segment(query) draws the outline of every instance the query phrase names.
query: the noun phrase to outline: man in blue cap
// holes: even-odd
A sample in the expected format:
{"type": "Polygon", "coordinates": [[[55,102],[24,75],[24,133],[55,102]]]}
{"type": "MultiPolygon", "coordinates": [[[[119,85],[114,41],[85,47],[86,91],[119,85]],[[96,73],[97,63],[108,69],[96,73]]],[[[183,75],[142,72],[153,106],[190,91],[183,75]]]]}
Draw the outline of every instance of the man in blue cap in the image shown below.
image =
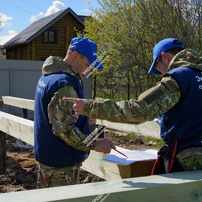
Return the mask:
{"type": "MultiPolygon", "coordinates": [[[[148,72],[150,74],[157,74],[162,75],[161,81],[151,88],[141,94],[137,100],[121,101],[116,102],[112,100],[99,100],[99,102],[94,100],[75,100],[74,109],[77,114],[82,114],[92,118],[97,118],[115,122],[136,123],[141,123],[147,121],[152,120],[156,117],[160,117],[161,136],[166,144],[159,152],[160,157],[154,166],[153,173],[169,172],[187,170],[193,170],[202,169],[202,98],[202,58],[194,51],[190,49],[185,49],[184,44],[176,38],[166,38],[157,43],[153,49],[153,61],[148,72]]],[[[72,102],[73,100],[68,101],[72,102]]]]}
{"type": "Polygon", "coordinates": [[[52,56],[48,57],[45,61],[42,68],[42,75],[39,80],[36,90],[35,99],[34,129],[35,137],[35,143],[34,147],[36,160],[39,162],[38,179],[38,187],[45,187],[56,186],[75,183],[76,181],[72,174],[73,171],[78,171],[80,165],[88,156],[90,149],[94,149],[98,151],[106,153],[110,152],[111,146],[111,141],[104,138],[96,140],[93,147],[86,146],[83,142],[86,137],[90,134],[92,126],[90,127],[88,118],[85,116],[75,116],[72,109],[72,105],[63,100],[63,97],[75,97],[84,98],[81,78],[84,76],[89,76],[93,69],[102,70],[103,66],[97,57],[97,47],[94,41],[87,38],[76,37],[72,39],[66,55],[64,59],[52,56]]]}

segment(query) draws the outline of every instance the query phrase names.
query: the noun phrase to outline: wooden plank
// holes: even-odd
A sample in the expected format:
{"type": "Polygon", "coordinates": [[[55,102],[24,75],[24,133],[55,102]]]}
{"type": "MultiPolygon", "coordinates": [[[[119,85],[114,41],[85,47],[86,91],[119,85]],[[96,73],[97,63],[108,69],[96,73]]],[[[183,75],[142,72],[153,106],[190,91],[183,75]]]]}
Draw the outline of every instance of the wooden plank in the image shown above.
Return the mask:
{"type": "Polygon", "coordinates": [[[91,151],[89,156],[82,164],[82,169],[83,169],[101,178],[108,180],[114,180],[121,179],[121,176],[118,165],[103,160],[105,155],[105,154],[94,151],[91,151]]]}
{"type": "Polygon", "coordinates": [[[98,124],[106,126],[108,129],[117,131],[121,132],[130,133],[135,133],[141,135],[147,136],[151,136],[156,138],[160,138],[160,129],[159,125],[155,122],[154,121],[150,121],[140,124],[135,124],[119,123],[111,122],[104,120],[97,120],[97,122],[98,124]]]}
{"type": "MultiPolygon", "coordinates": [[[[144,162],[144,161],[133,164],[127,166],[123,166],[112,163],[102,160],[104,154],[99,153],[94,151],[91,151],[89,158],[83,162],[82,169],[94,174],[95,175],[107,180],[112,180],[132,177],[139,176],[145,176],[150,174],[152,165],[153,165],[153,161],[148,161],[144,162]]],[[[2,113],[3,120],[0,125],[0,129],[6,133],[15,137],[29,144],[33,145],[34,140],[33,139],[33,122],[11,115],[4,113],[2,113]]],[[[3,96],[4,103],[10,105],[23,108],[24,109],[29,109],[34,110],[34,100],[31,100],[13,97],[7,96],[3,96]]],[[[112,128],[113,128],[113,123],[108,122],[103,120],[101,123],[112,128]]],[[[120,128],[123,128],[122,123],[120,128]]]]}
{"type": "MultiPolygon", "coordinates": [[[[91,200],[92,201],[115,201],[131,201],[135,199],[138,201],[147,202],[161,201],[163,199],[164,202],[171,202],[183,201],[187,202],[202,201],[202,171],[197,171],[193,172],[186,172],[161,176],[152,176],[144,178],[129,179],[120,181],[103,182],[83,185],[78,185],[63,187],[49,189],[45,189],[22,192],[3,194],[0,195],[0,202],[13,202],[13,198],[16,202],[20,202],[26,200],[28,202],[62,201],[60,202],[68,201],[77,202],[81,201],[83,202],[91,200]]],[[[33,123],[32,121],[21,118],[2,112],[0,112],[0,130],[26,142],[33,145],[33,123]]],[[[111,175],[109,171],[102,165],[101,167],[103,170],[105,175],[111,175]]],[[[118,171],[115,171],[111,174],[117,175],[118,171]]],[[[102,160],[102,155],[100,160],[102,160]]],[[[113,170],[113,166],[111,165],[113,170]]]]}
{"type": "Polygon", "coordinates": [[[91,151],[89,157],[82,164],[82,169],[83,169],[97,176],[106,180],[116,180],[125,178],[138,177],[143,176],[147,176],[151,174],[151,171],[155,160],[151,160],[135,162],[129,165],[120,165],[107,161],[104,160],[105,154],[94,151],[91,151]]]}
{"type": "MultiPolygon", "coordinates": [[[[91,151],[89,158],[83,162],[82,169],[83,169],[95,175],[107,180],[112,180],[132,177],[139,176],[145,176],[151,174],[151,168],[153,165],[153,161],[148,161],[144,162],[144,161],[132,164],[127,166],[123,166],[112,163],[102,160],[104,154],[99,153],[94,151],[91,151]]],[[[5,113],[2,112],[0,115],[3,118],[0,125],[0,130],[10,135],[27,143],[33,145],[34,143],[33,136],[33,122],[29,120],[23,119],[22,118],[5,113]]],[[[34,109],[34,100],[30,100],[7,96],[3,96],[4,103],[14,106],[20,107],[26,109],[34,109]]],[[[105,121],[106,125],[109,123],[105,121]]]]}
{"type": "Polygon", "coordinates": [[[5,173],[6,167],[6,135],[5,133],[0,131],[0,174],[5,173]]]}
{"type": "MultiPolygon", "coordinates": [[[[2,112],[0,112],[0,131],[2,131],[5,133],[25,142],[31,145],[34,145],[34,136],[33,121],[22,118],[2,112]]],[[[89,158],[85,161],[84,162],[82,168],[83,169],[95,175],[108,180],[116,179],[120,179],[123,177],[120,172],[119,168],[120,167],[115,164],[104,161],[103,158],[104,154],[93,151],[91,151],[91,153],[90,158],[89,158]]],[[[125,177],[131,177],[131,172],[128,172],[128,176],[125,177]]],[[[123,174],[126,170],[124,168],[122,172],[123,174]]],[[[129,168],[124,167],[127,169],[129,168]]]]}
{"type": "MultiPolygon", "coordinates": [[[[154,121],[144,123],[142,124],[128,124],[116,123],[103,120],[97,120],[97,123],[105,126],[109,129],[124,132],[132,132],[143,135],[148,136],[157,137],[155,138],[160,138],[160,129],[157,123],[153,122],[154,121]]],[[[24,109],[28,109],[34,111],[34,100],[32,100],[20,98],[8,96],[4,96],[2,97],[4,104],[17,107],[24,109]]]]}
{"type": "MultiPolygon", "coordinates": [[[[85,161],[83,162],[82,169],[83,169],[95,175],[107,180],[112,180],[132,177],[149,175],[151,171],[151,168],[153,164],[153,161],[147,161],[145,162],[143,161],[129,165],[125,166],[118,165],[107,161],[103,160],[105,154],[96,152],[95,151],[91,151],[89,158],[85,161]]],[[[22,118],[2,112],[0,112],[0,120],[1,122],[0,127],[0,131],[2,131],[7,134],[12,136],[29,144],[32,145],[34,144],[34,136],[33,121],[22,118]]]]}
{"type": "Polygon", "coordinates": [[[114,181],[93,183],[81,185],[63,186],[64,187],[48,188],[35,190],[18,192],[6,193],[0,194],[0,202],[24,202],[26,199],[26,202],[85,202],[121,202],[125,201],[127,202],[131,201],[150,202],[181,202],[179,201],[188,202],[198,202],[202,201],[202,171],[196,171],[194,172],[189,172],[175,173],[166,175],[135,178],[131,178],[127,179],[114,181]]]}
{"type": "Polygon", "coordinates": [[[9,96],[2,96],[2,99],[4,104],[20,108],[25,109],[26,109],[34,111],[34,100],[21,98],[9,96]]]}
{"type": "Polygon", "coordinates": [[[33,121],[18,117],[7,113],[1,112],[0,113],[0,131],[1,131],[16,138],[25,142],[31,145],[35,144],[34,143],[34,140],[33,121]]]}

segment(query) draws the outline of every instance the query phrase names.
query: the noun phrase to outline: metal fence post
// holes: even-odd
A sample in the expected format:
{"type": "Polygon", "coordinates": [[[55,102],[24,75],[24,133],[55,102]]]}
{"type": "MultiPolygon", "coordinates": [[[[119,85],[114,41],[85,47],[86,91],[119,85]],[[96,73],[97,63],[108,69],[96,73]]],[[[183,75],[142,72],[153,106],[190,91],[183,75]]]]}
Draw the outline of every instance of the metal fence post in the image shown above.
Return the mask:
{"type": "Polygon", "coordinates": [[[22,109],[23,113],[23,118],[27,119],[28,117],[28,110],[26,109],[22,109]]]}
{"type": "Polygon", "coordinates": [[[5,173],[6,169],[6,134],[4,132],[0,131],[0,174],[1,174],[5,173]]]}

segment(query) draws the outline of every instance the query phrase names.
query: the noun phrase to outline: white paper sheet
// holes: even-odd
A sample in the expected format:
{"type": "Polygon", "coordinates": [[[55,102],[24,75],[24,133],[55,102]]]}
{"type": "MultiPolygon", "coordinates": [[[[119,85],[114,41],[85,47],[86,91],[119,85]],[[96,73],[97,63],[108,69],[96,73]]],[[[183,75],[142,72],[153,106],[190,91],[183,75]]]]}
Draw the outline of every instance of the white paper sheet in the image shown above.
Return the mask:
{"type": "Polygon", "coordinates": [[[116,147],[118,150],[125,154],[128,158],[125,157],[114,150],[112,149],[111,153],[105,156],[105,160],[111,162],[121,165],[129,165],[135,162],[140,161],[146,160],[157,159],[157,150],[152,149],[142,150],[130,150],[119,147],[116,147]]]}

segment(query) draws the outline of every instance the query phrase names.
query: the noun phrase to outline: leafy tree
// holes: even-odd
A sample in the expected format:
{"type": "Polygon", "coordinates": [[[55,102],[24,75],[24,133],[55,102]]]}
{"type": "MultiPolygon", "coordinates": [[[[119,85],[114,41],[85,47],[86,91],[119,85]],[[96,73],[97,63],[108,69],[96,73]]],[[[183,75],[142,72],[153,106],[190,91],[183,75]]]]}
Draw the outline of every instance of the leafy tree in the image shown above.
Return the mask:
{"type": "Polygon", "coordinates": [[[154,44],[161,39],[167,37],[176,37],[182,40],[189,46],[201,49],[202,45],[201,36],[201,11],[202,7],[200,1],[192,0],[120,0],[99,0],[100,6],[101,8],[94,13],[94,17],[86,22],[86,35],[97,41],[101,56],[103,54],[107,55],[105,63],[106,68],[104,73],[96,79],[98,91],[97,89],[97,95],[102,97],[123,98],[136,97],[144,90],[154,84],[158,78],[156,79],[150,78],[147,74],[148,67],[151,62],[151,50],[154,44]]]}

